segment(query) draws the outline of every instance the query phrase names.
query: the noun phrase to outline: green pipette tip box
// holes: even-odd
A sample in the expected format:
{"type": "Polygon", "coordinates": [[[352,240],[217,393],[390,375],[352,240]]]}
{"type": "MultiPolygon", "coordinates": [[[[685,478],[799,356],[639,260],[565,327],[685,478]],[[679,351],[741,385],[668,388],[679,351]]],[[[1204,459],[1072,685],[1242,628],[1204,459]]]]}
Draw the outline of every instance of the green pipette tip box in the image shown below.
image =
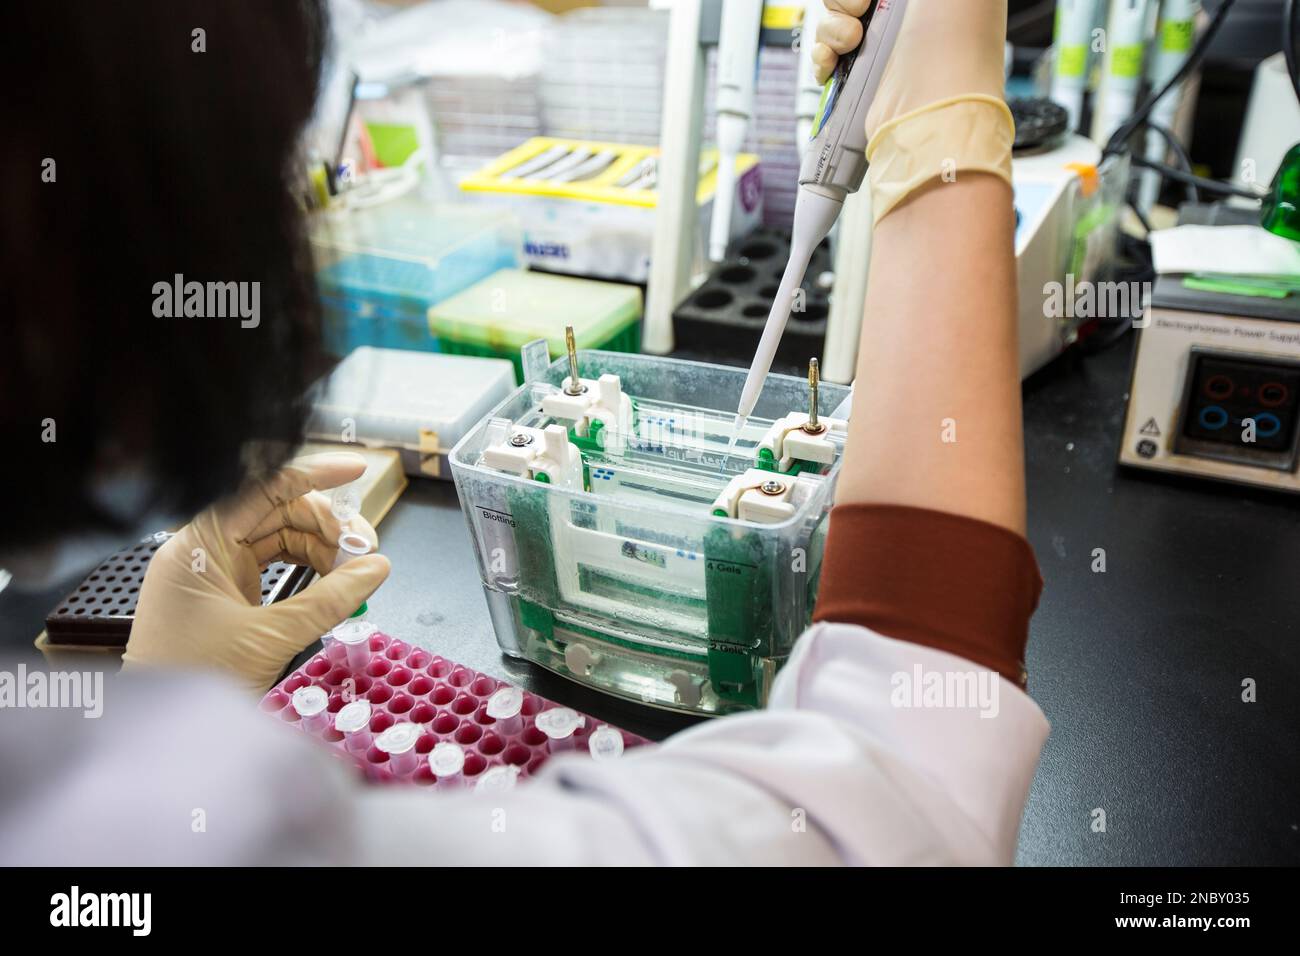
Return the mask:
{"type": "Polygon", "coordinates": [[[515,363],[517,380],[523,380],[520,347],[538,338],[546,339],[552,358],[566,354],[565,327],[571,325],[581,348],[633,353],[639,350],[642,293],[637,286],[512,269],[503,269],[429,309],[429,327],[444,353],[507,358],[515,363]]]}

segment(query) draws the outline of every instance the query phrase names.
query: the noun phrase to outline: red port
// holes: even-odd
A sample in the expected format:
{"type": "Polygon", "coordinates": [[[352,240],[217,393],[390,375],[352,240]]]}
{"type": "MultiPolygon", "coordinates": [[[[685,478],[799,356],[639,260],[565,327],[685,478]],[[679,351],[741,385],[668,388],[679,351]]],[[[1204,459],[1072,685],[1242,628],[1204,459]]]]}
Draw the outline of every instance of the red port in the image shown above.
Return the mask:
{"type": "Polygon", "coordinates": [[[1282,383],[1270,382],[1260,386],[1258,393],[1258,399],[1261,405],[1270,408],[1276,408],[1286,403],[1290,397],[1288,387],[1282,383]]]}
{"type": "Polygon", "coordinates": [[[1204,388],[1205,393],[1212,398],[1222,400],[1231,396],[1235,389],[1235,385],[1231,378],[1223,374],[1217,374],[1210,377],[1206,382],[1204,388]]]}

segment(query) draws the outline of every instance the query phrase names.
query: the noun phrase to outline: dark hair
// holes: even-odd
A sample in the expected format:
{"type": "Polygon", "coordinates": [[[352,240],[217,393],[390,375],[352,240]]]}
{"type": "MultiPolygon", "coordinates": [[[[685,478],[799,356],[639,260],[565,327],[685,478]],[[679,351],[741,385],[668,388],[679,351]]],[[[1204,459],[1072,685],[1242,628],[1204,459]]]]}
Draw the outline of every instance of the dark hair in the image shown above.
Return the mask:
{"type": "Polygon", "coordinates": [[[328,26],[320,0],[135,0],[122,4],[29,0],[6,10],[9,85],[0,117],[0,321],[5,331],[0,356],[0,424],[11,504],[0,543],[12,547],[71,530],[121,529],[150,507],[190,514],[234,487],[249,467],[246,440],[261,439],[255,468],[278,464],[303,434],[304,392],[325,367],[304,219],[294,198],[302,167],[296,146],[315,102],[328,26]],[[260,282],[260,324],[245,328],[239,318],[161,318],[154,316],[154,286],[181,273],[187,282],[260,282]],[[147,478],[148,497],[136,514],[114,514],[96,499],[95,479],[112,474],[147,478]]]}

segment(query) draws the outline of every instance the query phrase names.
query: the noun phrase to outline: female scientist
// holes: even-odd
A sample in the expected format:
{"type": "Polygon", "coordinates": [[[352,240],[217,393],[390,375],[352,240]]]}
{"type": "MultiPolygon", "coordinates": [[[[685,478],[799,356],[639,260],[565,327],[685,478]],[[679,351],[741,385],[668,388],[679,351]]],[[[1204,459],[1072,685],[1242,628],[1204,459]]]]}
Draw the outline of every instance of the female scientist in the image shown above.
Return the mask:
{"type": "MultiPolygon", "coordinates": [[[[213,504],[161,549],[147,572],[121,678],[107,688],[101,720],[51,710],[0,711],[0,754],[7,770],[0,785],[0,860],[6,863],[179,863],[1004,864],[1012,862],[1022,809],[1048,725],[1023,688],[1026,630],[1042,584],[1026,539],[1010,178],[1013,125],[1002,98],[1006,0],[913,0],[868,125],[876,232],[851,428],[830,527],[815,623],[799,641],[763,712],[711,721],[614,763],[556,759],[538,778],[495,800],[362,786],[320,753],[259,716],[247,693],[264,691],[295,655],[369,596],[389,572],[380,555],[353,561],[277,607],[258,606],[258,567],[278,558],[329,570],[338,528],[322,492],[361,474],[358,458],[333,454],[276,468],[302,429],[301,393],[316,374],[317,320],[301,223],[288,187],[296,139],[312,108],[325,29],[314,3],[137,3],[98,8],[51,0],[40,5],[43,23],[13,25],[30,42],[14,73],[36,88],[7,100],[1,293],[13,340],[1,355],[6,446],[24,449],[0,565],[39,576],[151,517],[213,504]],[[175,275],[260,281],[260,322],[154,318],[150,289],[175,275]],[[993,708],[896,697],[896,675],[996,673],[993,708]],[[242,686],[194,674],[218,670],[242,686]]],[[[828,0],[814,56],[822,75],[859,42],[865,0],[828,0]]]]}

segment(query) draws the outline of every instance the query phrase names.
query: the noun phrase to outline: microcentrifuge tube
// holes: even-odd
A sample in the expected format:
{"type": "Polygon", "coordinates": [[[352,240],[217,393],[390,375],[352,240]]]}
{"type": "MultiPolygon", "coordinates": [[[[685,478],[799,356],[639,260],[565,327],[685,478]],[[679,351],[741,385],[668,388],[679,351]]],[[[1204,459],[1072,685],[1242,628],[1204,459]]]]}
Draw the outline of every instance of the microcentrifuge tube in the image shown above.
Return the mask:
{"type": "Polygon", "coordinates": [[[331,513],[340,523],[341,527],[344,531],[349,530],[352,521],[360,512],[361,505],[359,493],[349,484],[334,489],[331,494],[331,513]]]}
{"type": "Polygon", "coordinates": [[[333,565],[336,568],[355,558],[369,553],[371,549],[370,541],[358,532],[344,531],[338,538],[338,550],[333,565]]]}
{"type": "Polygon", "coordinates": [[[389,755],[389,765],[396,774],[406,774],[414,771],[418,763],[416,747],[421,732],[418,726],[408,722],[395,724],[382,732],[375,741],[375,747],[389,755]]]}
{"type": "Polygon", "coordinates": [[[474,788],[475,794],[497,794],[510,791],[515,787],[520,771],[518,767],[511,765],[503,765],[488,769],[477,781],[474,788]]]}
{"type": "Polygon", "coordinates": [[[335,716],[334,721],[335,730],[344,735],[344,744],[346,749],[353,752],[363,752],[370,747],[372,736],[369,726],[372,714],[372,707],[368,700],[354,700],[341,708],[335,716]]]}
{"type": "Polygon", "coordinates": [[[551,754],[574,749],[576,743],[574,736],[576,730],[585,725],[585,718],[570,708],[558,707],[540,713],[536,718],[536,725],[548,739],[548,749],[551,754]]]}
{"type": "Polygon", "coordinates": [[[374,625],[364,621],[348,620],[336,626],[331,632],[335,640],[345,648],[348,668],[358,672],[364,669],[370,661],[370,637],[379,631],[374,625]]]}
{"type": "Polygon", "coordinates": [[[618,730],[608,725],[601,725],[592,732],[588,741],[588,746],[591,757],[596,761],[616,760],[624,754],[624,743],[622,735],[618,730]]]}
{"type": "MultiPolygon", "coordinates": [[[[351,560],[369,553],[371,549],[370,541],[359,533],[345,530],[338,538],[338,547],[333,565],[334,570],[351,560]]],[[[351,619],[361,619],[368,610],[367,604],[365,602],[351,615],[351,619]]]]}
{"type": "Polygon", "coordinates": [[[492,717],[496,723],[496,728],[502,735],[509,736],[516,735],[522,731],[523,720],[521,714],[524,701],[524,693],[519,687],[505,686],[498,690],[489,698],[486,709],[487,716],[492,717]]]}
{"type": "Polygon", "coordinates": [[[329,715],[327,711],[328,695],[323,688],[313,685],[297,688],[292,695],[292,705],[301,719],[304,729],[315,731],[328,727],[329,715]]]}
{"type": "Polygon", "coordinates": [[[450,742],[443,742],[436,745],[430,754],[429,763],[430,769],[436,778],[436,789],[457,789],[464,786],[463,768],[465,761],[465,751],[457,744],[450,742]]]}

